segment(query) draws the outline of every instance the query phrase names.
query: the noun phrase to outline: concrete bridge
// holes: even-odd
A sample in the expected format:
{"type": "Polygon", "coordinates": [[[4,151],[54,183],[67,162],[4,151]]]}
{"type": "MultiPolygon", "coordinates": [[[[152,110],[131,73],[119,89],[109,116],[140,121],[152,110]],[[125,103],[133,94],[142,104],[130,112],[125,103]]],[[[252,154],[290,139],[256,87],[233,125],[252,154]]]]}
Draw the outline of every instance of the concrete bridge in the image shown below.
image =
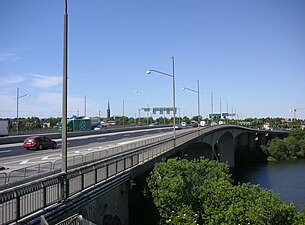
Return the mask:
{"type": "Polygon", "coordinates": [[[234,167],[236,159],[242,155],[254,152],[257,146],[265,145],[269,139],[287,136],[287,132],[279,132],[250,129],[231,125],[178,130],[176,138],[171,134],[151,138],[144,141],[132,143],[126,148],[112,150],[113,154],[105,155],[95,153],[101,157],[96,158],[85,165],[81,164],[76,169],[75,165],[69,169],[67,174],[59,173],[44,177],[12,187],[0,192],[0,224],[55,224],[78,213],[94,224],[107,224],[111,221],[115,221],[119,224],[129,225],[129,201],[130,191],[134,184],[135,179],[153,168],[154,164],[158,162],[163,158],[169,158],[175,156],[182,156],[186,154],[191,158],[203,156],[225,162],[234,167]],[[196,145],[198,150],[190,150],[190,145],[196,145]]]}

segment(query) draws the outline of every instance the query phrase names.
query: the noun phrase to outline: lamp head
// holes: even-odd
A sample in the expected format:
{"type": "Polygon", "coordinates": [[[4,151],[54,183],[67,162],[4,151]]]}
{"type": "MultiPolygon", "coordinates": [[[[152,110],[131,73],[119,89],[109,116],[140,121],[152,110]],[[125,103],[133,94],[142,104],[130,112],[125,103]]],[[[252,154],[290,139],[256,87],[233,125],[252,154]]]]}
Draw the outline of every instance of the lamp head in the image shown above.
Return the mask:
{"type": "Polygon", "coordinates": [[[146,74],[150,75],[148,74],[151,74],[151,72],[152,71],[148,70],[147,69],[146,74]]]}
{"type": "Polygon", "coordinates": [[[184,87],[180,90],[184,91],[186,89],[184,87]]]}
{"type": "Polygon", "coordinates": [[[135,90],[134,93],[138,93],[138,90],[135,90]]]}

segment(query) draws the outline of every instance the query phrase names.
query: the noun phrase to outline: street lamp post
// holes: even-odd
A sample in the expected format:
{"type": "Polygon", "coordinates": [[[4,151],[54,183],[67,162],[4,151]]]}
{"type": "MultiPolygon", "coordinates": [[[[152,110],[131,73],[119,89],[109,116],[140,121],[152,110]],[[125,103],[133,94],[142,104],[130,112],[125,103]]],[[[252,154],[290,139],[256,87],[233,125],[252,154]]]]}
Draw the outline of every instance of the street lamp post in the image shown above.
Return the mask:
{"type": "Polygon", "coordinates": [[[147,71],[146,74],[151,74],[151,72],[155,72],[161,74],[171,77],[172,77],[172,88],[173,94],[172,92],[173,98],[173,124],[174,124],[173,126],[174,138],[176,138],[176,127],[175,129],[176,121],[176,115],[175,117],[176,113],[175,100],[175,81],[174,64],[174,57],[170,57],[172,58],[172,74],[165,73],[157,70],[152,70],[152,69],[147,71]]]}
{"type": "Polygon", "coordinates": [[[148,126],[149,124],[149,113],[150,111],[149,104],[147,101],[146,108],[147,106],[146,110],[147,124],[148,126]]]}
{"type": "MultiPolygon", "coordinates": [[[[123,110],[122,111],[122,121],[123,119],[122,123],[123,127],[125,125],[125,121],[124,110],[125,112],[124,105],[124,98],[122,101],[123,110]]],[[[118,101],[120,101],[118,97],[117,100],[118,101]]]]}
{"type": "Polygon", "coordinates": [[[17,135],[19,135],[19,113],[18,115],[19,109],[19,99],[23,97],[30,96],[30,94],[25,94],[21,96],[19,96],[19,88],[17,88],[17,99],[16,97],[17,103],[17,111],[16,120],[17,124],[15,125],[17,125],[16,129],[17,131],[17,135]]]}
{"type": "Polygon", "coordinates": [[[189,88],[184,87],[183,86],[182,91],[186,90],[197,93],[197,98],[198,114],[198,126],[199,128],[200,120],[200,97],[199,84],[199,80],[197,80],[197,91],[189,88]]]}
{"type": "Polygon", "coordinates": [[[88,116],[87,115],[86,113],[87,109],[87,101],[86,96],[85,94],[84,105],[84,117],[88,116]]]}
{"type": "Polygon", "coordinates": [[[67,4],[67,0],[64,0],[64,36],[63,57],[63,86],[62,101],[62,169],[61,169],[63,174],[67,174],[67,60],[68,40],[68,36],[67,38],[68,32],[68,21],[67,4]]]}

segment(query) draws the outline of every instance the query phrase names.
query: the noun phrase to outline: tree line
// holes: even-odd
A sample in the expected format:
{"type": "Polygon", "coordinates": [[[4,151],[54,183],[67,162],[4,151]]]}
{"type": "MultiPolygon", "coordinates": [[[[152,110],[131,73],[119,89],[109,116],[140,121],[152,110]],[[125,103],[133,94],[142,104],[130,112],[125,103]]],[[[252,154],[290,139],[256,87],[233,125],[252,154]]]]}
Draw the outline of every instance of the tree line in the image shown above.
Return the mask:
{"type": "Polygon", "coordinates": [[[266,155],[269,162],[270,161],[275,161],[291,159],[305,158],[305,132],[302,130],[298,129],[289,133],[288,137],[284,138],[285,139],[276,138],[269,141],[266,146],[261,146],[261,148],[266,155]]]}

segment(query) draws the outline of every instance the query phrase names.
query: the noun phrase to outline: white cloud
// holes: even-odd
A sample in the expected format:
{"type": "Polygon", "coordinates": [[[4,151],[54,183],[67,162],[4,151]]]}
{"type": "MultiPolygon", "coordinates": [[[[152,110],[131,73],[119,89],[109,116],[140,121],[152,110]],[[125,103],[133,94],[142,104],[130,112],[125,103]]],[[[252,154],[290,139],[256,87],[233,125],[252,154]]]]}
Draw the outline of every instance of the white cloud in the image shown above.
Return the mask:
{"type": "Polygon", "coordinates": [[[0,52],[0,62],[2,62],[12,60],[19,60],[22,58],[17,55],[19,54],[17,50],[13,49],[11,49],[6,52],[0,52]]]}
{"type": "Polygon", "coordinates": [[[51,76],[40,75],[36,74],[32,74],[33,78],[32,77],[33,83],[31,84],[35,87],[41,88],[45,88],[59,85],[62,82],[61,77],[51,76]]]}
{"type": "Polygon", "coordinates": [[[13,76],[9,76],[5,78],[2,78],[0,81],[0,87],[1,87],[13,84],[19,83],[23,81],[24,81],[24,77],[16,75],[11,75],[13,76]]]}

